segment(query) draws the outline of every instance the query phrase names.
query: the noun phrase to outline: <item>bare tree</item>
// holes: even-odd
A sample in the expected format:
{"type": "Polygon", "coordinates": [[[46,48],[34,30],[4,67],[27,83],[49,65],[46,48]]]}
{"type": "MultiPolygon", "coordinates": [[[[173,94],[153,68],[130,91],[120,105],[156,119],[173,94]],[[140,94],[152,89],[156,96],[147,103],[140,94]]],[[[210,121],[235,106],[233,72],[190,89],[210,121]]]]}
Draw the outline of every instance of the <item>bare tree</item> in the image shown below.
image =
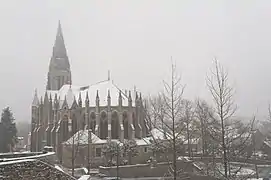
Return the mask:
{"type": "Polygon", "coordinates": [[[72,163],[72,176],[74,176],[75,165],[75,161],[78,156],[79,152],[80,144],[80,140],[82,136],[82,132],[81,134],[80,131],[76,133],[72,136],[72,155],[71,159],[72,163]]]}
{"type": "Polygon", "coordinates": [[[75,162],[78,157],[84,159],[84,154],[81,154],[80,151],[82,148],[82,144],[81,142],[84,137],[84,130],[81,130],[77,132],[76,131],[71,129],[71,126],[69,126],[69,130],[71,134],[72,132],[72,137],[65,142],[64,143],[67,148],[67,150],[71,151],[71,157],[70,157],[72,168],[72,176],[74,176],[75,164],[75,162]]]}
{"type": "Polygon", "coordinates": [[[228,80],[228,73],[224,69],[218,62],[219,61],[215,60],[215,64],[213,72],[211,69],[210,75],[207,78],[207,85],[212,96],[214,103],[215,108],[215,112],[219,119],[221,124],[221,142],[223,153],[224,172],[226,179],[228,176],[228,167],[227,150],[225,138],[225,121],[229,120],[234,114],[236,110],[236,106],[234,105],[233,96],[233,90],[231,86],[229,85],[228,80]]]}
{"type": "Polygon", "coordinates": [[[110,140],[112,139],[108,139],[106,144],[103,145],[102,149],[102,153],[104,156],[107,162],[107,166],[112,166],[116,164],[113,160],[115,159],[113,158],[120,156],[118,155],[123,154],[123,150],[122,145],[121,146],[118,142],[112,141],[110,140]]]}
{"type": "Polygon", "coordinates": [[[164,91],[154,98],[149,98],[149,108],[150,112],[148,117],[149,117],[148,121],[152,123],[153,127],[155,124],[157,131],[162,132],[164,136],[162,141],[153,137],[154,140],[153,145],[157,148],[152,148],[159,152],[166,152],[167,156],[170,152],[172,154],[171,159],[167,162],[171,161],[173,163],[169,163],[169,173],[173,176],[174,180],[176,180],[178,172],[177,167],[177,154],[180,149],[181,139],[182,133],[181,135],[182,127],[181,129],[182,122],[181,124],[182,108],[182,98],[185,86],[181,82],[181,77],[177,73],[175,64],[172,64],[171,68],[171,72],[170,81],[164,81],[164,91]]]}
{"type": "MultiPolygon", "coordinates": [[[[171,74],[171,80],[169,83],[165,81],[164,82],[164,88],[165,90],[163,94],[163,98],[165,103],[165,107],[164,112],[165,110],[166,119],[170,120],[171,124],[171,126],[167,127],[171,130],[172,134],[172,145],[173,157],[172,161],[173,165],[172,171],[173,169],[173,176],[174,180],[178,179],[177,178],[177,163],[176,165],[177,159],[177,150],[176,148],[178,136],[179,136],[180,132],[178,132],[178,122],[181,118],[182,106],[181,107],[182,103],[183,94],[185,87],[181,82],[181,77],[177,75],[176,69],[176,65],[172,63],[171,74]]],[[[168,124],[166,123],[162,123],[166,125],[168,124]]]]}
{"type": "Polygon", "coordinates": [[[195,120],[195,113],[192,101],[188,100],[183,100],[183,121],[185,129],[186,134],[187,146],[188,156],[191,157],[191,140],[193,133],[194,129],[195,130],[194,126],[195,120]]]}
{"type": "Polygon", "coordinates": [[[206,101],[198,99],[196,101],[196,106],[195,113],[197,118],[199,119],[200,123],[201,138],[202,148],[202,154],[204,157],[207,153],[208,146],[207,139],[207,133],[208,123],[210,119],[210,109],[206,101]]]}
{"type": "Polygon", "coordinates": [[[124,140],[123,145],[123,156],[126,158],[128,158],[128,164],[132,164],[132,158],[137,156],[139,154],[138,147],[136,141],[132,139],[133,140],[124,140]]]}
{"type": "Polygon", "coordinates": [[[268,107],[268,120],[271,121],[271,106],[269,102],[268,107]]]}
{"type": "Polygon", "coordinates": [[[264,131],[263,131],[266,136],[267,136],[268,140],[270,140],[271,136],[271,105],[269,102],[268,104],[268,114],[266,120],[262,122],[263,128],[264,131]]]}
{"type": "Polygon", "coordinates": [[[149,96],[145,101],[145,110],[147,113],[147,121],[149,125],[150,129],[157,128],[159,128],[165,130],[164,122],[165,120],[165,111],[164,113],[165,105],[163,95],[160,93],[156,94],[158,95],[153,96],[149,96]]]}
{"type": "Polygon", "coordinates": [[[218,120],[214,118],[214,110],[206,101],[201,99],[197,99],[196,101],[195,114],[196,118],[200,121],[200,128],[199,128],[201,136],[202,148],[202,155],[205,156],[215,153],[213,151],[214,145],[214,140],[218,140],[215,136],[218,134],[215,132],[219,131],[219,124],[220,124],[218,120]]]}
{"type": "Polygon", "coordinates": [[[205,157],[209,158],[209,157],[213,158],[211,162],[206,161],[205,163],[204,161],[204,165],[206,172],[207,175],[212,175],[210,172],[213,172],[213,177],[214,175],[215,177],[215,170],[216,164],[215,157],[217,152],[216,151],[219,147],[219,138],[217,138],[218,133],[219,129],[219,123],[216,119],[212,118],[214,113],[213,109],[205,100],[201,99],[196,99],[195,115],[198,120],[199,120],[200,124],[199,129],[201,136],[201,146],[202,152],[201,154],[202,158],[205,157]]]}
{"type": "Polygon", "coordinates": [[[251,143],[251,133],[253,130],[254,119],[249,123],[245,125],[241,123],[237,120],[234,117],[237,107],[234,102],[234,89],[230,86],[228,76],[228,72],[215,59],[214,64],[215,62],[214,68],[207,77],[207,85],[212,97],[214,105],[214,114],[210,117],[219,122],[219,127],[209,127],[209,129],[216,128],[216,130],[211,130],[211,133],[216,133],[212,135],[212,136],[215,141],[218,142],[221,148],[218,150],[221,152],[223,161],[223,175],[226,179],[230,179],[236,176],[238,172],[242,169],[242,167],[234,168],[234,171],[230,166],[230,161],[236,160],[236,158],[244,157],[247,152],[245,148],[251,143]]]}

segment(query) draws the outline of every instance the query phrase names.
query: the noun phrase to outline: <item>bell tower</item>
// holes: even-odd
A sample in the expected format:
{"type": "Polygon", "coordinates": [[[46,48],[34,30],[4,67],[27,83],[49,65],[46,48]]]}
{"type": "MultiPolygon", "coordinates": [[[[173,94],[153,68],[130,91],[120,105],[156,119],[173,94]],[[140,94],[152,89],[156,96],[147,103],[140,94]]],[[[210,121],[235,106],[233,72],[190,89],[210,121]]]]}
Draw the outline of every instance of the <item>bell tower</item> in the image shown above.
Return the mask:
{"type": "Polygon", "coordinates": [[[59,90],[63,85],[72,83],[71,77],[71,73],[69,59],[67,55],[66,47],[65,46],[64,39],[60,22],[59,20],[58,27],[55,42],[54,44],[52,56],[50,62],[46,89],[49,90],[59,90]]]}

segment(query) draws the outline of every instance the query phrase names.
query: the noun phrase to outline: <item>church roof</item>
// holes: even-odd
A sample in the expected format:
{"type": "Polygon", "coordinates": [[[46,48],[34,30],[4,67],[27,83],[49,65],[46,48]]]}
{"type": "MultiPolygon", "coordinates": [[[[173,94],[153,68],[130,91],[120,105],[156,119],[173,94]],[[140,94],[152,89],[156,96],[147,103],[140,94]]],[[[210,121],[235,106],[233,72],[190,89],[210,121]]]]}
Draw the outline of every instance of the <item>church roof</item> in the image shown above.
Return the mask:
{"type": "MultiPolygon", "coordinates": [[[[96,96],[98,91],[99,99],[99,105],[102,106],[107,106],[108,96],[108,92],[110,92],[111,104],[111,106],[118,106],[119,102],[119,94],[120,90],[111,80],[107,80],[92,85],[81,87],[83,86],[65,85],[59,90],[47,90],[48,95],[55,96],[55,93],[60,100],[60,106],[61,108],[66,98],[67,103],[70,109],[74,101],[74,97],[77,102],[81,93],[82,102],[82,106],[85,107],[85,102],[87,93],[88,93],[89,101],[89,106],[92,107],[96,106],[96,96]]],[[[122,101],[122,105],[124,106],[128,106],[128,96],[124,93],[121,90],[122,101]]],[[[133,107],[134,105],[134,100],[133,102],[133,107]]]]}

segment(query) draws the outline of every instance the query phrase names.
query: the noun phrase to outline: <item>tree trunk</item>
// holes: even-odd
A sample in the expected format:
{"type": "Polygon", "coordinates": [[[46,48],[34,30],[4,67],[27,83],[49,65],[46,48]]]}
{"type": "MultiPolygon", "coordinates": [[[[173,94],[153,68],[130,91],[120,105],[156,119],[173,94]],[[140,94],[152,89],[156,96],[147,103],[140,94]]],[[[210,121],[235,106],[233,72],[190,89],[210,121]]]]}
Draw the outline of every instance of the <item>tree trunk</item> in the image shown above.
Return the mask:
{"type": "Polygon", "coordinates": [[[220,111],[221,115],[221,118],[220,116],[221,121],[222,133],[222,142],[223,156],[224,170],[225,176],[226,178],[228,177],[227,170],[228,172],[227,152],[225,141],[225,134],[224,123],[223,114],[223,110],[222,112],[223,107],[221,107],[221,113],[220,111]]]}
{"type": "Polygon", "coordinates": [[[132,163],[132,157],[130,153],[129,153],[128,158],[128,162],[130,166],[132,163]]]}
{"type": "Polygon", "coordinates": [[[213,164],[212,171],[213,169],[214,178],[216,176],[215,169],[216,166],[215,159],[214,144],[214,142],[212,142],[212,162],[213,160],[212,164],[213,162],[212,166],[213,164]]]}
{"type": "Polygon", "coordinates": [[[74,136],[73,138],[72,151],[72,176],[74,176],[74,170],[75,166],[74,168],[75,155],[74,142],[74,136]]]}
{"type": "Polygon", "coordinates": [[[201,119],[200,123],[201,121],[201,132],[202,146],[202,156],[204,156],[206,155],[205,152],[206,154],[205,149],[205,140],[204,129],[204,125],[201,119]]]}
{"type": "Polygon", "coordinates": [[[190,142],[190,138],[189,125],[187,121],[187,138],[188,152],[188,156],[191,157],[191,151],[190,142]]]}
{"type": "Polygon", "coordinates": [[[173,83],[173,79],[172,77],[172,82],[171,86],[172,84],[171,95],[171,112],[173,127],[172,126],[173,138],[173,169],[174,173],[173,171],[174,180],[178,179],[177,178],[177,168],[176,161],[177,157],[176,150],[176,141],[175,126],[174,128],[175,124],[175,120],[174,105],[174,93],[173,89],[174,90],[173,86],[174,82],[173,83]]]}

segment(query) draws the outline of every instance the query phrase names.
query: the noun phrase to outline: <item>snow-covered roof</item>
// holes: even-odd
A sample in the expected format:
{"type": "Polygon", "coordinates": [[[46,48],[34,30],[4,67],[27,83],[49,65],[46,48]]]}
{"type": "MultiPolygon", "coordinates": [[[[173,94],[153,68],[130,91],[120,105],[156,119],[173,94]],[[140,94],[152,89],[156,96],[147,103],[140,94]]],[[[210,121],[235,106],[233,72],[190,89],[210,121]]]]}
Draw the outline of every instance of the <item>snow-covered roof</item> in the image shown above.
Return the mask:
{"type": "Polygon", "coordinates": [[[268,141],[264,141],[264,145],[265,144],[270,148],[271,147],[271,143],[268,141]]]}
{"type": "Polygon", "coordinates": [[[2,166],[3,164],[3,166],[11,164],[19,163],[26,162],[31,162],[36,160],[34,159],[22,159],[18,160],[10,161],[0,162],[0,166],[2,166]]]}
{"type": "Polygon", "coordinates": [[[81,168],[76,168],[74,169],[76,173],[77,171],[82,172],[86,174],[88,173],[88,169],[84,167],[79,167],[81,168]]]}
{"type": "Polygon", "coordinates": [[[163,129],[153,128],[150,132],[151,136],[155,139],[165,140],[168,139],[172,139],[172,134],[171,136],[168,132],[164,132],[164,131],[163,129]]]}
{"type": "Polygon", "coordinates": [[[55,164],[55,168],[60,171],[63,172],[65,171],[60,167],[61,166],[56,165],[55,164]]]}
{"type": "Polygon", "coordinates": [[[24,140],[24,137],[17,137],[18,140],[24,140]]]}
{"type": "MultiPolygon", "coordinates": [[[[85,101],[87,93],[88,93],[89,99],[89,105],[93,107],[96,105],[96,96],[98,91],[99,98],[99,102],[100,106],[107,106],[108,102],[107,103],[108,97],[108,92],[110,93],[111,101],[111,106],[118,106],[119,102],[118,100],[119,98],[119,94],[120,90],[111,80],[107,80],[91,85],[82,87],[82,86],[67,85],[63,85],[61,89],[57,91],[55,90],[47,90],[48,96],[55,97],[56,94],[58,98],[59,97],[60,102],[60,106],[61,108],[63,104],[66,96],[67,105],[68,103],[69,108],[71,107],[74,101],[74,97],[75,98],[77,102],[80,94],[81,92],[82,106],[85,107],[85,101]]],[[[122,105],[124,106],[128,106],[128,95],[121,91],[122,101],[122,105]]],[[[132,94],[132,98],[134,99],[133,97],[136,95],[132,94]]],[[[133,107],[135,104],[133,99],[133,101],[133,107]]]]}
{"type": "MultiPolygon", "coordinates": [[[[9,158],[1,158],[1,161],[17,161],[30,159],[34,159],[43,158],[43,157],[55,155],[55,152],[48,152],[44,153],[35,155],[23,156],[24,157],[9,158]]],[[[22,152],[22,154],[25,153],[27,152],[22,152]]]]}
{"type": "Polygon", "coordinates": [[[138,146],[143,146],[152,144],[151,143],[151,139],[153,138],[149,137],[144,137],[146,138],[139,139],[135,139],[136,142],[138,146]]]}
{"type": "MultiPolygon", "coordinates": [[[[70,145],[75,144],[84,145],[88,144],[88,130],[81,130],[76,133],[70,138],[65,142],[62,144],[70,145]]],[[[99,137],[92,133],[91,134],[92,144],[101,144],[106,143],[106,140],[103,140],[99,138],[99,137]]]]}
{"type": "MultiPolygon", "coordinates": [[[[150,137],[154,139],[165,140],[171,140],[173,139],[173,135],[169,132],[164,132],[164,130],[159,128],[153,128],[150,132],[150,137]]],[[[176,134],[175,136],[178,140],[185,141],[187,138],[183,135],[179,133],[174,133],[176,134]]]]}

